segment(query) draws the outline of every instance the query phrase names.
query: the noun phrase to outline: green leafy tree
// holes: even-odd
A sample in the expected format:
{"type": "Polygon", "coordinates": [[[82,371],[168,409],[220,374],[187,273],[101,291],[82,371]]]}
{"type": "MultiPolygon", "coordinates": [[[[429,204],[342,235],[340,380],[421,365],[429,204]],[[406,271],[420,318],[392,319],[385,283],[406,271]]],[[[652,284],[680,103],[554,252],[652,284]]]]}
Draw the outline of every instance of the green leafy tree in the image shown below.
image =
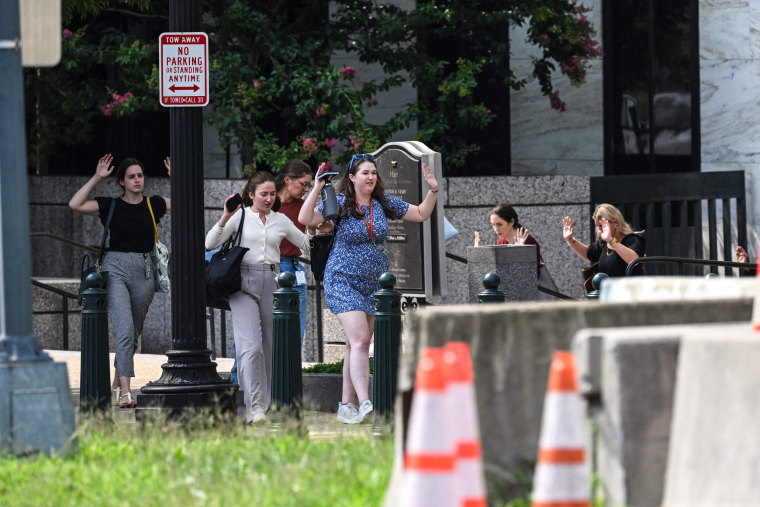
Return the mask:
{"type": "MultiPolygon", "coordinates": [[[[372,101],[378,92],[401,84],[402,80],[396,75],[379,82],[358,82],[353,67],[338,67],[330,63],[332,52],[341,45],[327,19],[328,5],[327,1],[279,1],[220,0],[207,2],[206,7],[212,21],[206,28],[211,38],[211,76],[214,113],[211,120],[219,132],[223,145],[235,144],[239,148],[245,169],[278,169],[290,158],[310,159],[316,162],[330,161],[332,148],[339,145],[358,151],[374,150],[394,132],[408,125],[411,114],[405,110],[381,125],[371,125],[365,119],[365,106],[372,101]]],[[[337,157],[342,163],[350,154],[337,157]]]]}
{"type": "MultiPolygon", "coordinates": [[[[351,153],[373,151],[414,120],[417,126],[416,138],[446,155],[446,168],[483,175],[509,166],[509,154],[502,146],[509,133],[509,90],[527,85],[527,76],[516,76],[509,66],[509,27],[514,24],[527,26],[528,41],[540,50],[533,64],[533,74],[552,108],[562,111],[566,106],[554,87],[555,70],[566,75],[575,86],[584,83],[587,61],[601,53],[583,9],[570,0],[451,0],[421,1],[410,11],[372,0],[347,0],[329,17],[328,0],[208,0],[203,3],[205,27],[210,36],[211,122],[217,129],[223,146],[237,145],[247,171],[264,168],[276,171],[288,158],[344,163],[351,153]],[[377,103],[377,93],[412,84],[419,97],[379,125],[368,121],[365,112],[377,103]],[[381,65],[385,76],[377,80],[362,80],[353,67],[333,65],[331,56],[344,49],[364,63],[381,65]]],[[[71,150],[92,138],[94,125],[106,119],[136,116],[161,109],[157,99],[157,34],[168,29],[168,5],[144,0],[63,0],[63,58],[58,68],[25,70],[30,161],[43,174],[52,152],[71,150]]]]}
{"type": "Polygon", "coordinates": [[[416,138],[446,155],[447,167],[466,168],[468,172],[487,173],[491,170],[488,166],[509,164],[508,155],[503,149],[504,138],[509,136],[509,90],[526,86],[527,76],[516,76],[509,64],[510,53],[509,36],[510,26],[527,24],[528,41],[540,49],[540,55],[533,60],[533,74],[552,108],[562,111],[567,107],[554,87],[552,72],[558,69],[576,86],[585,82],[587,60],[602,53],[593,37],[594,31],[584,14],[588,10],[570,0],[449,0],[419,1],[413,10],[405,10],[388,3],[378,3],[373,0],[350,0],[343,2],[334,19],[347,50],[355,52],[363,62],[380,64],[389,75],[407,75],[418,92],[418,103],[410,109],[416,108],[419,129],[416,138]]]}
{"type": "Polygon", "coordinates": [[[33,68],[24,70],[29,165],[42,174],[48,173],[48,161],[54,152],[64,151],[90,142],[97,119],[104,117],[120,118],[158,109],[156,57],[157,51],[157,39],[149,28],[150,24],[165,24],[168,20],[165,13],[149,10],[150,2],[143,0],[118,1],[98,0],[63,0],[62,5],[62,56],[60,65],[52,68],[33,68]]]}

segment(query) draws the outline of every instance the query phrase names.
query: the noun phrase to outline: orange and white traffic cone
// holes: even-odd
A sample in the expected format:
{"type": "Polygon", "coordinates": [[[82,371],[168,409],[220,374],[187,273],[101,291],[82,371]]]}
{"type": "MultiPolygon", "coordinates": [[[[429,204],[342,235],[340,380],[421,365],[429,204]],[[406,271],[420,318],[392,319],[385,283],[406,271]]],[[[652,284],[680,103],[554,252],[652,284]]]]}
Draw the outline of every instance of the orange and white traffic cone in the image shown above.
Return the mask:
{"type": "Polygon", "coordinates": [[[590,507],[590,472],[585,456],[585,447],[583,405],[579,392],[573,352],[554,352],[549,377],[547,391],[544,403],[538,457],[533,483],[532,507],[590,507]]]}
{"type": "Polygon", "coordinates": [[[423,351],[416,374],[413,402],[410,411],[406,450],[404,461],[404,475],[401,494],[401,502],[403,506],[414,507],[436,507],[456,505],[456,492],[454,483],[455,467],[454,451],[449,423],[451,420],[443,355],[443,349],[430,347],[423,351]]]}
{"type": "Polygon", "coordinates": [[[444,348],[444,362],[447,370],[449,398],[450,418],[455,421],[452,438],[455,452],[456,466],[456,492],[458,499],[457,505],[464,507],[483,507],[487,505],[480,436],[474,386],[474,378],[469,346],[466,342],[449,342],[444,348]]]}

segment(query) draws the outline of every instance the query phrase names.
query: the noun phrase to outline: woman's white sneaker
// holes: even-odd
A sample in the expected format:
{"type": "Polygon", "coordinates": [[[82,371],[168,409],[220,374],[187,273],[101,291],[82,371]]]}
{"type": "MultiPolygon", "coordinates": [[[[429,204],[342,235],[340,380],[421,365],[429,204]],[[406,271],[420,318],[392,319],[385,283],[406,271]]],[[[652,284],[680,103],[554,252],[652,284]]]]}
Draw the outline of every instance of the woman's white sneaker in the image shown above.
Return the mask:
{"type": "Polygon", "coordinates": [[[349,424],[357,424],[358,408],[352,403],[346,403],[344,404],[339,402],[339,405],[337,415],[337,420],[344,423],[349,424]]]}
{"type": "Polygon", "coordinates": [[[370,400],[366,400],[362,402],[358,410],[358,414],[356,420],[357,423],[361,423],[365,418],[365,417],[373,412],[373,406],[370,400]]]}

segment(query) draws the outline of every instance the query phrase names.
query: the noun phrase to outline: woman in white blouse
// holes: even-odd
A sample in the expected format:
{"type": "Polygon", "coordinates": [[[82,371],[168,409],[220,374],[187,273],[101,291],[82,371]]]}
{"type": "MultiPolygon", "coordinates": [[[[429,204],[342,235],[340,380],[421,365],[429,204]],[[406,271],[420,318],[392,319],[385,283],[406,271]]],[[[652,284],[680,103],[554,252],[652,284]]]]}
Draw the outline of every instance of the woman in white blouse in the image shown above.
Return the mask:
{"type": "Polygon", "coordinates": [[[273,292],[277,287],[275,278],[279,272],[280,244],[284,237],[304,252],[309,250],[309,238],[294,225],[288,217],[275,211],[279,208],[274,176],[267,171],[257,171],[248,181],[242,192],[243,204],[230,213],[225,203],[236,196],[232,194],[225,202],[222,216],[207,234],[205,241],[206,248],[210,250],[220,247],[229,237],[236,233],[242,214],[246,213],[240,245],[249,248],[244,257],[241,269],[241,290],[229,297],[232,317],[238,369],[238,382],[244,394],[248,423],[258,423],[264,421],[271,399],[273,292]]]}

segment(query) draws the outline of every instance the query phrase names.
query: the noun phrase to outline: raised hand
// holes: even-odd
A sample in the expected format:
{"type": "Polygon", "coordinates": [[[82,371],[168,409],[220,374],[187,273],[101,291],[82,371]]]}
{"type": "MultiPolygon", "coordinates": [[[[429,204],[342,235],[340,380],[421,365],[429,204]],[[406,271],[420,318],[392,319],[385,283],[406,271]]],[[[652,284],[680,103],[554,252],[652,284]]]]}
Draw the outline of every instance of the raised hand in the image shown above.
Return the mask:
{"type": "Polygon", "coordinates": [[[563,237],[566,242],[569,242],[574,236],[574,229],[572,221],[570,217],[566,216],[563,220],[563,237]]]}
{"type": "Polygon", "coordinates": [[[474,231],[474,246],[481,246],[481,239],[479,233],[479,231],[474,231]]]}
{"type": "Polygon", "coordinates": [[[749,258],[747,253],[745,249],[741,246],[737,246],[736,250],[737,262],[745,263],[749,262],[749,258]]]}
{"type": "Polygon", "coordinates": [[[163,161],[163,163],[165,167],[167,170],[168,175],[171,176],[171,160],[169,156],[167,156],[163,161]]]}
{"type": "Polygon", "coordinates": [[[319,178],[320,175],[328,171],[327,162],[323,162],[319,164],[314,184],[314,188],[319,191],[323,188],[326,183],[326,178],[319,178]]]}
{"type": "Polygon", "coordinates": [[[435,177],[431,168],[426,164],[422,162],[421,167],[424,179],[428,185],[431,191],[436,192],[439,185],[435,177]]]}
{"type": "Polygon", "coordinates": [[[610,222],[604,218],[600,218],[599,221],[601,228],[600,238],[605,242],[609,242],[613,240],[614,235],[612,231],[612,227],[610,222]]]}
{"type": "Polygon", "coordinates": [[[96,171],[95,175],[101,178],[108,177],[112,172],[114,168],[112,164],[113,160],[113,156],[110,154],[106,154],[100,158],[98,162],[96,167],[96,171]]]}
{"type": "Polygon", "coordinates": [[[515,230],[515,244],[522,245],[524,245],[528,237],[528,230],[523,227],[521,227],[515,230]]]}

